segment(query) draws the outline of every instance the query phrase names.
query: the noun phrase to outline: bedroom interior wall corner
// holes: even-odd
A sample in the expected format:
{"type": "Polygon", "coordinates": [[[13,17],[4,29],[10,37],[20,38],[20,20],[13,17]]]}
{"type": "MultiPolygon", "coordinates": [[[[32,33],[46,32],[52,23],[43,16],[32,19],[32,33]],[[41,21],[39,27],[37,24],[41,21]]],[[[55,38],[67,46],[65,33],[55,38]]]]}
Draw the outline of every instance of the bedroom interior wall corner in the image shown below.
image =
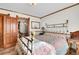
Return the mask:
{"type": "MultiPolygon", "coordinates": [[[[79,13],[79,5],[73,7],[60,12],[49,16],[41,19],[41,26],[45,26],[45,23],[52,24],[62,23],[66,21],[66,20],[70,20],[69,21],[68,29],[70,33],[71,32],[79,30],[79,15],[78,17],[79,13]]],[[[46,29],[52,31],[52,29],[48,29],[48,28],[46,29]]]]}

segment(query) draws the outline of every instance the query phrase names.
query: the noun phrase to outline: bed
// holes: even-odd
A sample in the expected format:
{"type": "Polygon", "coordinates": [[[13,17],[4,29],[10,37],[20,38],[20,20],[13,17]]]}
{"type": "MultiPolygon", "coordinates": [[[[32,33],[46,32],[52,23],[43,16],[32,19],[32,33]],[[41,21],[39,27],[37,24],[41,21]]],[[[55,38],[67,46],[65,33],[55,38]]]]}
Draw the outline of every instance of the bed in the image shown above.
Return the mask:
{"type": "Polygon", "coordinates": [[[67,39],[66,41],[66,36],[62,34],[52,33],[47,33],[43,35],[36,35],[36,39],[46,42],[50,44],[54,47],[56,51],[56,55],[63,55],[67,53],[68,48],[67,39]]]}
{"type": "MultiPolygon", "coordinates": [[[[27,56],[28,55],[30,55],[32,52],[32,55],[65,55],[67,52],[69,47],[68,46],[67,40],[65,39],[67,39],[66,36],[67,35],[55,33],[46,33],[43,35],[36,35],[34,39],[33,38],[32,46],[32,50],[31,48],[31,43],[29,43],[28,48],[29,48],[33,51],[30,53],[28,50],[23,44],[20,40],[18,41],[20,45],[27,54],[27,50],[28,52],[27,56]]],[[[26,45],[27,43],[27,39],[24,37],[22,37],[21,39],[26,45]]]]}
{"type": "Polygon", "coordinates": [[[36,38],[35,41],[33,45],[34,49],[33,47],[33,55],[55,55],[56,53],[56,52],[55,48],[51,45],[45,42],[37,40],[36,38]]]}
{"type": "Polygon", "coordinates": [[[45,27],[45,31],[44,35],[36,35],[35,38],[41,41],[42,41],[46,42],[50,44],[54,47],[56,51],[56,55],[65,55],[67,52],[69,47],[68,46],[68,42],[67,41],[69,40],[67,40],[70,36],[71,35],[66,35],[69,33],[68,28],[68,20],[66,20],[66,22],[56,24],[52,24],[48,23],[50,24],[46,23],[45,24],[44,29],[45,27]],[[51,31],[50,32],[50,30],[51,30],[51,31]]]}
{"type": "MultiPolygon", "coordinates": [[[[27,55],[51,55],[56,55],[56,51],[54,47],[50,44],[46,42],[35,39],[34,38],[32,45],[33,43],[32,50],[32,54],[29,52],[31,51],[28,51],[27,47],[25,47],[23,43],[21,41],[22,40],[26,45],[27,43],[27,41],[23,36],[20,41],[20,39],[19,40],[18,38],[19,46],[21,46],[25,53],[26,54],[27,52],[27,55]]],[[[30,42],[28,48],[30,48],[31,50],[31,44],[30,42]]]]}
{"type": "MultiPolygon", "coordinates": [[[[67,32],[68,32],[68,29],[67,29],[68,26],[67,26],[68,25],[68,20],[66,21],[66,23],[60,23],[60,24],[46,24],[46,27],[50,29],[50,28],[52,29],[55,28],[55,29],[58,29],[59,31],[58,32],[60,32],[60,30],[59,29],[61,28],[63,32],[64,31],[63,29],[65,28],[65,31],[66,33],[64,33],[62,34],[62,33],[56,33],[56,31],[55,32],[48,32],[48,31],[47,32],[45,31],[45,34],[44,35],[35,35],[35,38],[33,38],[33,39],[31,37],[28,39],[24,37],[22,37],[20,38],[20,41],[17,42],[20,42],[20,45],[27,54],[28,55],[32,54],[32,55],[65,55],[66,54],[69,47],[68,47],[67,39],[68,39],[67,32]],[[29,40],[29,39],[32,39],[32,40],[29,40]],[[27,43],[27,42],[29,42],[27,43]],[[23,44],[25,44],[23,45],[23,44]],[[21,42],[20,41],[21,41],[21,42]],[[27,44],[27,45],[26,45],[27,44]],[[22,45],[22,46],[21,46],[22,45]],[[24,46],[25,45],[25,46],[24,46]]],[[[31,34],[32,35],[32,34],[31,34]]]]}

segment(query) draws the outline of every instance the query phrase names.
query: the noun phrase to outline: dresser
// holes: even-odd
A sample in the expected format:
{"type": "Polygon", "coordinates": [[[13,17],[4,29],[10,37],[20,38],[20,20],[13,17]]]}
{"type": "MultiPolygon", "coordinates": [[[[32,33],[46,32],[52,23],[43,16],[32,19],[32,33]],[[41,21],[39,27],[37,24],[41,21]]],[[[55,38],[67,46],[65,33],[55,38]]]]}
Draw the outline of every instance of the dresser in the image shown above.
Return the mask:
{"type": "Polygon", "coordinates": [[[0,48],[8,48],[14,46],[16,44],[17,40],[18,26],[18,17],[17,16],[15,17],[11,17],[10,15],[0,14],[0,48]]]}

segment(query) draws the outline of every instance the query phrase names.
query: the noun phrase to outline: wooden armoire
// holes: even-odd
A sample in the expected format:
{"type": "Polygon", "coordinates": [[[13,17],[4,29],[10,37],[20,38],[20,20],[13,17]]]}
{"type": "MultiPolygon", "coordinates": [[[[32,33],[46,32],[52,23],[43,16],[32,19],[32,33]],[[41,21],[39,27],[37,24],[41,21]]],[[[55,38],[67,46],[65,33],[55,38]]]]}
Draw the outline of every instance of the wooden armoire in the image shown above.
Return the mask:
{"type": "Polygon", "coordinates": [[[18,17],[17,16],[15,17],[11,17],[10,15],[0,14],[0,48],[8,48],[13,46],[16,45],[17,40],[18,28],[18,17]]]}

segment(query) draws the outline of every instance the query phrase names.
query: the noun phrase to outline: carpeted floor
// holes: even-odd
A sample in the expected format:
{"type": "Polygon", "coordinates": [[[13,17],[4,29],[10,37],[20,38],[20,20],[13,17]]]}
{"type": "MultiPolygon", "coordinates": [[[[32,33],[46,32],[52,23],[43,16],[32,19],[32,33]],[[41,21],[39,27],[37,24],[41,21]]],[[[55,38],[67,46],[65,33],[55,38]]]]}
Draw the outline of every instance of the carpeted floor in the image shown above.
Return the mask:
{"type": "Polygon", "coordinates": [[[17,55],[17,51],[15,50],[15,46],[12,47],[4,49],[6,48],[0,48],[0,55],[17,55]]]}

